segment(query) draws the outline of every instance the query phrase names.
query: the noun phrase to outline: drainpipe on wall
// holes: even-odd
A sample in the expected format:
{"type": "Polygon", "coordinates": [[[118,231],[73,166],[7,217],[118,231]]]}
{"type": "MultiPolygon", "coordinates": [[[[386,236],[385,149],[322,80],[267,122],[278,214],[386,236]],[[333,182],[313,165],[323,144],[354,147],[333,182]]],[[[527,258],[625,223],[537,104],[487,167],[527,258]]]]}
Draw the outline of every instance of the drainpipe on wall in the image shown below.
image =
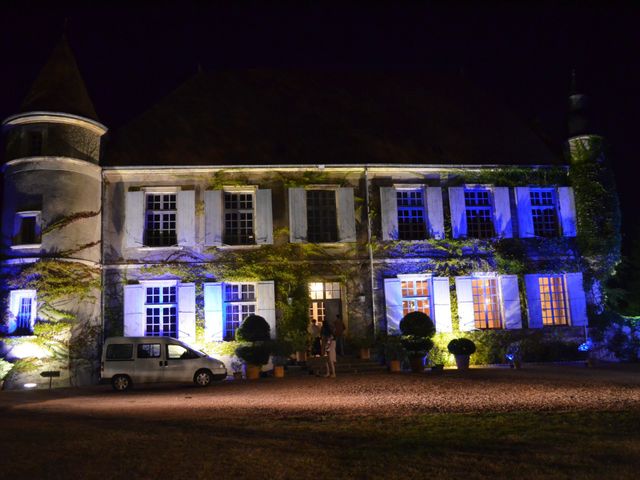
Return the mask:
{"type": "Polygon", "coordinates": [[[377,332],[376,323],[375,287],[375,280],[372,243],[372,233],[371,220],[369,208],[370,195],[369,194],[369,188],[368,167],[365,166],[365,197],[367,221],[367,234],[370,269],[371,295],[371,303],[373,322],[373,333],[375,338],[377,332]]]}

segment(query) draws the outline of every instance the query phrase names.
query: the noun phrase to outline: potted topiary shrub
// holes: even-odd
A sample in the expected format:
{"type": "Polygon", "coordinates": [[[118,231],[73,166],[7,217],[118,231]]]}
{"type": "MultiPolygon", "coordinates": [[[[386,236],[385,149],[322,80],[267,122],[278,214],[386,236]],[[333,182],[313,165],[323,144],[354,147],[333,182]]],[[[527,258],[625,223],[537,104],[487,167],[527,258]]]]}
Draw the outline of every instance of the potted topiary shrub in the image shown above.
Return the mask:
{"type": "Polygon", "coordinates": [[[351,344],[358,350],[360,359],[367,360],[371,359],[371,349],[375,344],[373,337],[369,335],[364,336],[356,337],[351,338],[351,344]]]}
{"type": "Polygon", "coordinates": [[[291,343],[285,340],[280,339],[271,343],[271,353],[273,357],[274,369],[273,376],[276,378],[284,378],[284,367],[293,351],[291,343]]]}
{"type": "Polygon", "coordinates": [[[436,345],[429,351],[428,358],[428,363],[433,373],[443,373],[444,366],[448,359],[448,353],[436,345]]]}
{"type": "Polygon", "coordinates": [[[469,367],[469,361],[470,355],[476,351],[476,345],[472,340],[465,338],[458,338],[450,341],[447,348],[455,357],[456,365],[459,370],[467,370],[469,367]]]}
{"type": "Polygon", "coordinates": [[[256,315],[249,315],[245,319],[236,332],[236,340],[243,343],[236,350],[236,355],[246,363],[247,379],[258,379],[262,366],[268,363],[271,349],[270,342],[270,326],[263,317],[256,315]]]}
{"type": "Polygon", "coordinates": [[[309,344],[309,334],[305,331],[292,331],[285,335],[285,340],[291,345],[293,353],[295,352],[297,362],[306,362],[306,355],[309,344]]]}
{"type": "Polygon", "coordinates": [[[434,345],[431,339],[435,333],[435,326],[429,316],[422,312],[415,311],[407,314],[400,322],[401,342],[407,353],[411,366],[412,372],[422,372],[424,369],[424,358],[434,345]]]}
{"type": "Polygon", "coordinates": [[[389,372],[396,373],[401,371],[401,364],[407,359],[407,352],[403,345],[400,336],[388,336],[384,344],[384,356],[389,365],[389,372]]]}

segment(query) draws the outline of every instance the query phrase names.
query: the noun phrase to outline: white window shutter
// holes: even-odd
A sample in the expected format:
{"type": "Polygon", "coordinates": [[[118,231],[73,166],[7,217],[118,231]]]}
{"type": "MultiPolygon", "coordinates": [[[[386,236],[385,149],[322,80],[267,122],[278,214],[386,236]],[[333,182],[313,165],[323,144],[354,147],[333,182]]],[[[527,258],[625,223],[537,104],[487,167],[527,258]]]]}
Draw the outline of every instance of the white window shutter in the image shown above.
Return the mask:
{"type": "Polygon", "coordinates": [[[467,227],[466,210],[464,192],[464,187],[449,187],[449,197],[453,238],[464,238],[467,234],[467,227]]]}
{"type": "Polygon", "coordinates": [[[583,283],[583,277],[582,273],[566,273],[566,282],[568,293],[572,326],[587,326],[588,322],[586,300],[583,283]]]}
{"type": "Polygon", "coordinates": [[[504,327],[507,329],[522,329],[522,322],[518,279],[517,275],[501,275],[499,278],[500,282],[502,303],[504,315],[504,327]]]}
{"type": "Polygon", "coordinates": [[[509,191],[509,187],[493,187],[494,213],[494,223],[496,235],[501,238],[513,238],[513,233],[511,211],[510,204],[509,191]]]}
{"type": "Polygon", "coordinates": [[[399,324],[403,317],[401,282],[398,278],[388,278],[384,280],[384,289],[386,309],[387,334],[392,335],[396,335],[400,334],[399,324]]]}
{"type": "Polygon", "coordinates": [[[470,331],[475,330],[474,307],[473,303],[472,282],[472,277],[455,277],[457,304],[458,308],[459,326],[459,331],[470,331]]]}
{"type": "Polygon", "coordinates": [[[182,283],[178,285],[178,335],[179,339],[188,343],[194,343],[196,340],[196,322],[195,299],[195,283],[182,283]]]}
{"type": "Polygon", "coordinates": [[[344,188],[338,188],[336,193],[337,216],[339,240],[341,242],[356,242],[355,206],[354,189],[350,187],[346,187],[344,188]]]}
{"type": "Polygon", "coordinates": [[[273,244],[273,224],[272,201],[272,193],[270,189],[258,189],[256,193],[256,198],[255,202],[256,206],[256,221],[255,228],[256,244],[273,244]]]}
{"type": "Polygon", "coordinates": [[[449,277],[433,277],[432,281],[433,285],[433,290],[434,320],[437,332],[451,332],[452,328],[451,307],[450,298],[449,277]]]}
{"type": "Polygon", "coordinates": [[[430,236],[436,239],[444,239],[444,225],[443,206],[442,191],[441,187],[426,187],[426,198],[427,216],[429,224],[429,230],[430,236]]]}
{"type": "Polygon", "coordinates": [[[382,232],[382,240],[398,240],[397,200],[397,193],[395,187],[380,187],[381,218],[382,232]]]}
{"type": "Polygon", "coordinates": [[[535,236],[533,222],[531,200],[529,187],[515,187],[515,194],[518,216],[519,238],[531,238],[535,236]]]}
{"type": "Polygon", "coordinates": [[[204,192],[205,204],[205,246],[221,246],[223,238],[223,190],[208,190],[204,192]]]}
{"type": "Polygon", "coordinates": [[[307,221],[306,198],[306,192],[304,188],[289,188],[288,195],[289,200],[290,242],[295,243],[305,242],[307,237],[307,221]]]}
{"type": "Polygon", "coordinates": [[[543,324],[542,319],[541,300],[539,282],[540,275],[534,274],[528,274],[524,276],[527,300],[528,320],[529,318],[528,327],[531,328],[542,328],[543,324]]]}
{"type": "Polygon", "coordinates": [[[205,341],[222,341],[224,334],[223,299],[222,283],[206,283],[203,286],[204,298],[205,332],[205,341]]]}
{"type": "Polygon", "coordinates": [[[191,247],[195,245],[195,190],[189,190],[187,191],[179,191],[177,195],[177,219],[176,223],[177,233],[178,245],[191,247]]]}
{"type": "Polygon", "coordinates": [[[145,200],[144,192],[140,191],[130,191],[126,193],[125,206],[124,245],[127,248],[143,247],[144,218],[145,200]]]}
{"type": "Polygon", "coordinates": [[[256,314],[264,318],[271,328],[270,334],[272,339],[276,339],[276,327],[275,304],[275,300],[274,281],[259,281],[256,286],[256,295],[257,299],[256,314]]]}
{"type": "Polygon", "coordinates": [[[145,291],[143,285],[124,285],[124,336],[144,336],[146,328],[146,322],[144,314],[144,301],[145,291]]]}
{"type": "Polygon", "coordinates": [[[577,233],[576,218],[575,202],[573,188],[571,187],[558,187],[558,194],[559,206],[563,236],[568,237],[575,237],[577,233]]]}

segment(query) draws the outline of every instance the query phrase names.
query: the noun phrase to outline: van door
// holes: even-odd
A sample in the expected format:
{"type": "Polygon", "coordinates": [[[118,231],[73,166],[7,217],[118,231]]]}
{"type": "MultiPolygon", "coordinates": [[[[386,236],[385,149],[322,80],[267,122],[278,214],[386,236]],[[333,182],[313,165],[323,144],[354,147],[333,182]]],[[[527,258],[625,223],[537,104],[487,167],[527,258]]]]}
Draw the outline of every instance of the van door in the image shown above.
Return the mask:
{"type": "Polygon", "coordinates": [[[157,382],[164,381],[165,377],[164,372],[165,368],[164,365],[165,361],[162,346],[159,342],[154,342],[150,339],[149,341],[145,341],[137,344],[136,350],[135,371],[133,380],[140,383],[157,382]]]}
{"type": "Polygon", "coordinates": [[[166,346],[166,360],[165,377],[167,381],[185,382],[192,381],[195,373],[201,364],[200,357],[196,352],[181,345],[168,343],[166,346]]]}

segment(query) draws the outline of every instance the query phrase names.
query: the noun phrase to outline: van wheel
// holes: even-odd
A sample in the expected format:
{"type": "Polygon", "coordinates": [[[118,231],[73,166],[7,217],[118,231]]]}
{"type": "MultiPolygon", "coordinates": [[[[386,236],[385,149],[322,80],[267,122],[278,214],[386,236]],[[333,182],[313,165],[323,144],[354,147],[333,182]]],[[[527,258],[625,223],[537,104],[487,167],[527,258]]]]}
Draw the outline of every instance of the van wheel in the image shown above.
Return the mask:
{"type": "Polygon", "coordinates": [[[130,378],[126,375],[116,375],[111,379],[112,387],[117,391],[126,391],[131,387],[132,383],[130,378]]]}
{"type": "Polygon", "coordinates": [[[212,381],[212,375],[210,371],[208,370],[198,370],[194,376],[194,381],[197,385],[201,387],[205,387],[210,385],[212,381]]]}

